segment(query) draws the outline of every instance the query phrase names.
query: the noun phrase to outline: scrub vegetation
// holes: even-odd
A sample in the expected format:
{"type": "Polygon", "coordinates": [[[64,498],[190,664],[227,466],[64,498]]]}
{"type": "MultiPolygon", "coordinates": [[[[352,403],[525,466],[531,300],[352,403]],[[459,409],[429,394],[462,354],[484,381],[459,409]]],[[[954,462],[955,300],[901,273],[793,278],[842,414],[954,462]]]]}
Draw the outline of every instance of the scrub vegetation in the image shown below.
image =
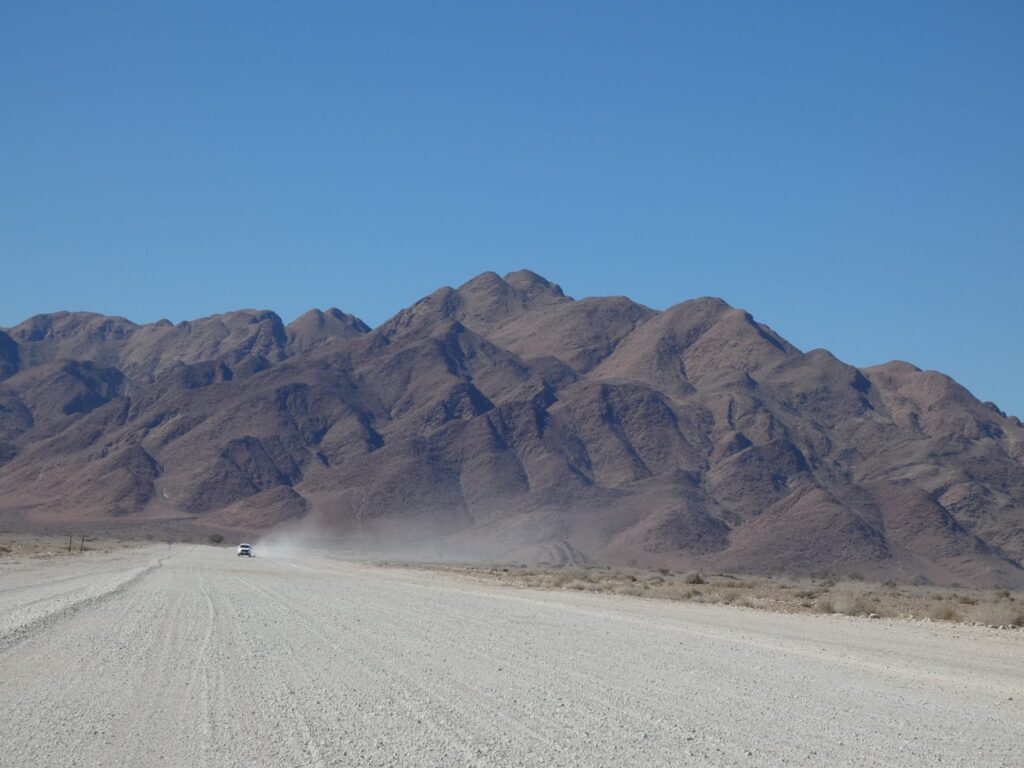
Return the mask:
{"type": "Polygon", "coordinates": [[[669,569],[616,568],[612,567],[508,564],[491,566],[461,565],[418,565],[410,567],[452,571],[474,579],[527,588],[601,593],[653,599],[712,604],[726,604],[776,612],[840,614],[873,618],[897,618],[928,621],[961,622],[995,627],[1024,628],[1024,595],[1010,591],[903,585],[826,577],[816,579],[749,576],[721,573],[675,572],[669,569]]]}

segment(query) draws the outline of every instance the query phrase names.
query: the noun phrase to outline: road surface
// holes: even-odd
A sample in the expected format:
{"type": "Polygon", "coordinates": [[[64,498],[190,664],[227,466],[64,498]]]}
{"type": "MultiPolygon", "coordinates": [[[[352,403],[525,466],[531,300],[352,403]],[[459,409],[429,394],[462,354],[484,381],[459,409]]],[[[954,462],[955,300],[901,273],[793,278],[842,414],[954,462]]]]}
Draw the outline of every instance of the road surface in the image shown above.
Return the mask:
{"type": "Polygon", "coordinates": [[[322,559],[239,558],[229,549],[164,545],[115,553],[0,563],[0,766],[587,766],[1023,766],[1024,762],[1024,632],[831,616],[781,615],[734,607],[693,605],[582,593],[532,591],[475,583],[440,573],[385,569],[322,559]]]}

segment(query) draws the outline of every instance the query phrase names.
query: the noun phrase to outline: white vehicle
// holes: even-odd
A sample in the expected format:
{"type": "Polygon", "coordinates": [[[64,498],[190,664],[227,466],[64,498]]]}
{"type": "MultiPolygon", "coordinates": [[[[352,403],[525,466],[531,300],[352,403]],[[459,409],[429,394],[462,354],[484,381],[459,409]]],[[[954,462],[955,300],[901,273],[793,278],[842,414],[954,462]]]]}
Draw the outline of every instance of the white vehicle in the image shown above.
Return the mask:
{"type": "Polygon", "coordinates": [[[238,545],[237,552],[237,556],[245,556],[252,557],[252,546],[247,543],[242,543],[238,545]]]}

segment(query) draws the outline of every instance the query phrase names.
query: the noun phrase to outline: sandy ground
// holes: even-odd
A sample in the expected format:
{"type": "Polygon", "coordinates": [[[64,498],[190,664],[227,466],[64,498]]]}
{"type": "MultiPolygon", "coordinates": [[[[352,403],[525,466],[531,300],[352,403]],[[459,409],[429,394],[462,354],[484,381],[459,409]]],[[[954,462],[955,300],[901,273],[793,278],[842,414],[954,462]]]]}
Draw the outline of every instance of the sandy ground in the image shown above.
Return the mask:
{"type": "Polygon", "coordinates": [[[574,592],[537,591],[474,583],[450,574],[375,568],[322,559],[238,559],[232,550],[201,546],[163,545],[72,558],[8,559],[0,564],[0,766],[681,766],[1024,766],[1024,633],[955,625],[794,614],[574,592]]]}

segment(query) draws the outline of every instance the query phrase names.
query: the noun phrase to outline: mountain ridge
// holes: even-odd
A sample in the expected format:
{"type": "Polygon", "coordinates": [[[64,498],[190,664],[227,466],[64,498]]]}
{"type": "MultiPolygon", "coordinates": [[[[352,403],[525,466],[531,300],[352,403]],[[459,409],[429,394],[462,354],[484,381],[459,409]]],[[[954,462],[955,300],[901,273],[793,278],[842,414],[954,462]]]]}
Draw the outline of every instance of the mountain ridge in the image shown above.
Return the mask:
{"type": "Polygon", "coordinates": [[[313,525],[350,537],[500,559],[560,557],[767,572],[834,572],[947,583],[1024,585],[1024,426],[945,376],[898,361],[857,369],[824,350],[801,351],[747,313],[713,297],[691,299],[659,312],[622,297],[572,299],[556,284],[525,270],[502,276],[487,271],[456,288],[442,287],[373,328],[339,309],[311,310],[287,324],[269,310],[241,310],[179,323],[140,324],[92,313],[50,313],[0,331],[0,518],[40,526],[78,519],[144,525],[168,519],[201,526],[261,530],[276,525],[313,525]]]}

